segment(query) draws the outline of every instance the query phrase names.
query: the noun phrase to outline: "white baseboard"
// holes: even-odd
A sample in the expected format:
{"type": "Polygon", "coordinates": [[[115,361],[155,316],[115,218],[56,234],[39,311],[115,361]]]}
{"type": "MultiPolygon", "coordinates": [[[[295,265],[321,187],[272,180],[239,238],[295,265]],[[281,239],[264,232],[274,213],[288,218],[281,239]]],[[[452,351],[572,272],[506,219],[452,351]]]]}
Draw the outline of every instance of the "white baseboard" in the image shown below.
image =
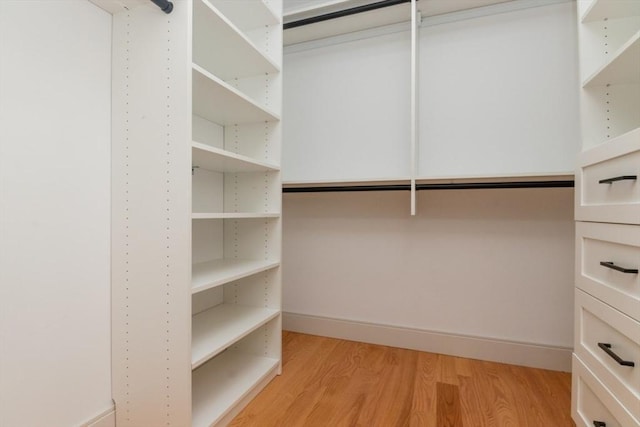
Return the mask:
{"type": "Polygon", "coordinates": [[[115,412],[115,407],[112,407],[104,411],[100,414],[88,421],[82,424],[81,427],[115,427],[116,423],[115,412]]]}
{"type": "Polygon", "coordinates": [[[571,371],[572,348],[559,347],[452,334],[416,329],[375,324],[285,312],[283,316],[283,329],[290,331],[396,347],[496,362],[567,372],[571,371]]]}

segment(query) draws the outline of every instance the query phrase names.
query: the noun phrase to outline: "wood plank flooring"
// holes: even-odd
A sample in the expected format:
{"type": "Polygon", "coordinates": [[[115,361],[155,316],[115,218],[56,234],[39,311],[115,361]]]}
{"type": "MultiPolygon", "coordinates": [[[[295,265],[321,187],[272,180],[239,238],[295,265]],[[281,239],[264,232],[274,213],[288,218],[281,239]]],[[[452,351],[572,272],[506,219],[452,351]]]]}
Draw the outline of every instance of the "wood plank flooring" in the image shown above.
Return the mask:
{"type": "Polygon", "coordinates": [[[570,417],[570,374],[421,352],[288,332],[283,332],[283,374],[272,381],[230,424],[234,427],[258,426],[263,427],[337,427],[341,426],[384,427],[404,426],[421,427],[575,427],[570,417]]]}

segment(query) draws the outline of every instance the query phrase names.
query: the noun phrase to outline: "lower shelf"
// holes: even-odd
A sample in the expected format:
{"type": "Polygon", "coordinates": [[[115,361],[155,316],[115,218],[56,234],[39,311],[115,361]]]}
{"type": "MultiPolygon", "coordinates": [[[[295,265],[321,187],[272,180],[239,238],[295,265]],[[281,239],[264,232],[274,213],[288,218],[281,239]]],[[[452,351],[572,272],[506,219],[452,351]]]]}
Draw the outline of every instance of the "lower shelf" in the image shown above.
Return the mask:
{"type": "Polygon", "coordinates": [[[246,306],[235,304],[221,304],[194,316],[192,322],[192,369],[196,368],[226,348],[268,322],[279,315],[279,310],[267,308],[246,306]]]}
{"type": "Polygon", "coordinates": [[[210,427],[222,419],[239,403],[250,394],[253,388],[271,375],[274,375],[279,365],[279,360],[270,358],[253,356],[230,349],[193,371],[192,386],[192,410],[193,416],[192,427],[210,427]]]}

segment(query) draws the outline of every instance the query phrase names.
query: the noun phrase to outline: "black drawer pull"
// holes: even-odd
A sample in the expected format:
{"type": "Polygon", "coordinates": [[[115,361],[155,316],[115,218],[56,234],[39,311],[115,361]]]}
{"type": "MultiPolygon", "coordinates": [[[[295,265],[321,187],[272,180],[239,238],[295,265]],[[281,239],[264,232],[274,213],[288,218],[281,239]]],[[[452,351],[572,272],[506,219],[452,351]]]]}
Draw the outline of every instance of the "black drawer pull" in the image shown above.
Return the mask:
{"type": "Polygon", "coordinates": [[[602,349],[604,351],[619,364],[623,366],[627,366],[634,367],[635,365],[636,364],[632,361],[626,361],[621,358],[611,350],[611,344],[605,343],[598,343],[598,347],[602,349]]]}
{"type": "Polygon", "coordinates": [[[593,421],[594,427],[606,427],[606,423],[601,421],[595,421],[595,420],[593,421]]]}
{"type": "Polygon", "coordinates": [[[616,265],[612,262],[606,261],[602,261],[601,260],[600,265],[620,272],[630,274],[638,274],[638,269],[628,268],[624,268],[616,265]]]}
{"type": "Polygon", "coordinates": [[[637,180],[637,175],[622,175],[624,176],[620,176],[599,180],[600,185],[601,184],[610,184],[617,181],[630,180],[637,180]]]}

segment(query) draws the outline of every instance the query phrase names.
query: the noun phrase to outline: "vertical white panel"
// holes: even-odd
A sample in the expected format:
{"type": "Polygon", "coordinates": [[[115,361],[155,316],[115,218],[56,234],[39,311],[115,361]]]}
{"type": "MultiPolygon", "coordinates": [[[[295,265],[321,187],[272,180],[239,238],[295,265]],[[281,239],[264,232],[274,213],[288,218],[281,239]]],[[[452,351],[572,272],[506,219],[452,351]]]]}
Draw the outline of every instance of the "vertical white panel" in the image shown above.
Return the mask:
{"type": "Polygon", "coordinates": [[[457,176],[476,176],[566,172],[573,170],[579,145],[578,91],[579,87],[576,48],[575,3],[566,3],[535,8],[421,28],[421,59],[429,64],[420,68],[420,177],[457,176]]]}
{"type": "Polygon", "coordinates": [[[110,380],[110,183],[110,95],[111,16],[89,2],[72,0],[44,1],[1,0],[0,5],[0,425],[10,427],[76,426],[99,415],[112,406],[110,380]]]}
{"type": "Polygon", "coordinates": [[[117,426],[189,426],[191,422],[190,322],[191,304],[190,282],[191,176],[190,34],[191,2],[175,2],[173,12],[167,16],[151,3],[114,16],[113,65],[113,212],[113,263],[113,395],[116,402],[117,426]]]}
{"type": "Polygon", "coordinates": [[[283,181],[370,179],[409,177],[410,150],[408,142],[410,137],[410,31],[403,32],[287,54],[284,66],[284,120],[283,181]]]}
{"type": "Polygon", "coordinates": [[[417,150],[418,128],[418,78],[419,72],[418,53],[419,25],[420,17],[417,8],[416,0],[412,0],[411,5],[411,90],[410,99],[411,103],[410,132],[410,167],[411,189],[411,202],[410,211],[412,216],[416,214],[416,188],[417,166],[417,150]]]}

